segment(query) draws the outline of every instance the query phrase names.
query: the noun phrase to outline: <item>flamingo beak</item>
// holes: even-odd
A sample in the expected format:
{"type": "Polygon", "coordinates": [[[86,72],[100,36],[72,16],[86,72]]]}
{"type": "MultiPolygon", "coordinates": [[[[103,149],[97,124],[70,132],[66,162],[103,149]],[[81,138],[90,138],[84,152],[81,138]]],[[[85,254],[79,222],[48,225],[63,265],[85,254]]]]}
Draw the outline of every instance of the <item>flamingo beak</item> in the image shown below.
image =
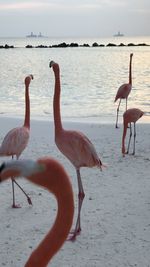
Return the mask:
{"type": "Polygon", "coordinates": [[[3,163],[2,163],[0,167],[0,182],[1,182],[5,180],[10,178],[11,177],[18,177],[20,175],[20,171],[19,171],[16,169],[11,168],[7,168],[7,164],[3,163]]]}
{"type": "MultiPolygon", "coordinates": [[[[5,167],[5,163],[2,163],[0,167],[0,174],[2,172],[5,167]]],[[[0,182],[2,182],[2,179],[0,175],[0,182]]]]}
{"type": "Polygon", "coordinates": [[[55,62],[54,61],[50,61],[49,65],[50,69],[55,62]]]}

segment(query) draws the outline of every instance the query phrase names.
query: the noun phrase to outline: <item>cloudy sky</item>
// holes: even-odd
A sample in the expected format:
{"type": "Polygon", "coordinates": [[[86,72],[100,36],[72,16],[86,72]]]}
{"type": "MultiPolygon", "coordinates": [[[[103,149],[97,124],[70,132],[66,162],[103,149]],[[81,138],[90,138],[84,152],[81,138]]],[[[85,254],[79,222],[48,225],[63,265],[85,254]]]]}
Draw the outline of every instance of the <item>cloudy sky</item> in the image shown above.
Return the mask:
{"type": "Polygon", "coordinates": [[[41,31],[43,35],[55,37],[108,37],[119,31],[123,32],[127,36],[146,35],[150,35],[150,0],[29,0],[0,0],[0,37],[12,36],[23,37],[31,32],[31,31],[37,34],[41,31]]]}

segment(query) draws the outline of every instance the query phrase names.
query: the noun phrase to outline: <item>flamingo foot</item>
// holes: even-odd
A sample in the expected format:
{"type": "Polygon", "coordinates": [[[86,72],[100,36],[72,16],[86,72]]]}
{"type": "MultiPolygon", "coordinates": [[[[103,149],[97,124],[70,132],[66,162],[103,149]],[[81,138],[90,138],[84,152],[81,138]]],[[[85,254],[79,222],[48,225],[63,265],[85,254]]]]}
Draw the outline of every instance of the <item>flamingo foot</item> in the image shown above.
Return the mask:
{"type": "Polygon", "coordinates": [[[77,229],[71,230],[70,234],[74,234],[79,235],[81,231],[81,228],[79,228],[77,229]]]}
{"type": "Polygon", "coordinates": [[[32,202],[30,197],[27,197],[27,202],[28,200],[29,205],[32,205],[32,202]]]}
{"type": "Polygon", "coordinates": [[[69,237],[68,236],[67,241],[72,241],[73,243],[76,239],[76,235],[73,235],[69,237]]]}
{"type": "Polygon", "coordinates": [[[12,208],[21,208],[21,206],[20,205],[12,204],[12,208]]]}
{"type": "Polygon", "coordinates": [[[70,233],[70,235],[67,239],[67,241],[72,241],[73,243],[76,239],[76,236],[80,234],[81,230],[81,228],[80,228],[76,230],[72,230],[70,233]]]}

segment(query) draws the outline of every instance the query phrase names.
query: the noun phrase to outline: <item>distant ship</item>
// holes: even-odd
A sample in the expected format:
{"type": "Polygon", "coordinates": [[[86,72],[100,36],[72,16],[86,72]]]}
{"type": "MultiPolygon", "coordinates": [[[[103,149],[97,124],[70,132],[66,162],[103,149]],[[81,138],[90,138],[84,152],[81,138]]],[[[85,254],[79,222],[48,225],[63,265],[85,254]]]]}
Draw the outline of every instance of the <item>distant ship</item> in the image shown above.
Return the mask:
{"type": "Polygon", "coordinates": [[[37,37],[44,37],[41,33],[40,31],[39,34],[37,37]]]}
{"type": "Polygon", "coordinates": [[[113,36],[116,37],[121,37],[125,35],[121,33],[120,32],[120,31],[118,31],[118,33],[113,36]]]}
{"type": "Polygon", "coordinates": [[[33,37],[37,37],[37,35],[33,34],[33,32],[30,33],[32,34],[25,36],[28,38],[33,37]]]}
{"type": "Polygon", "coordinates": [[[32,34],[25,36],[28,38],[42,37],[44,37],[41,33],[40,31],[38,35],[37,35],[32,32],[30,33],[32,34]]]}

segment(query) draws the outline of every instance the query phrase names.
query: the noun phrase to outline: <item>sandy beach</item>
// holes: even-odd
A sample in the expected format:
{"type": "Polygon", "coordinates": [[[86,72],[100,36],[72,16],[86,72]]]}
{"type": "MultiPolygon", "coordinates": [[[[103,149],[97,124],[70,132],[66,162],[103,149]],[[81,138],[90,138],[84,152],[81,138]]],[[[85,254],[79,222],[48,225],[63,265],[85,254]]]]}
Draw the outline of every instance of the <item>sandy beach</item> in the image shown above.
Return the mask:
{"type": "MultiPolygon", "coordinates": [[[[122,127],[121,123],[119,129],[115,129],[115,125],[111,124],[81,123],[64,122],[65,129],[73,129],[82,131],[88,136],[94,145],[103,163],[108,166],[101,171],[96,168],[91,169],[87,168],[81,168],[81,174],[86,196],[83,204],[81,222],[82,231],[80,236],[78,236],[75,242],[68,242],[67,240],[61,249],[52,260],[49,266],[54,267],[124,267],[132,266],[141,267],[150,267],[150,124],[139,123],[137,123],[137,130],[136,149],[135,156],[129,154],[122,158],[121,149],[122,127]]],[[[44,236],[53,223],[57,209],[56,202],[53,196],[43,189],[35,186],[24,179],[19,178],[18,182],[32,198],[33,206],[29,206],[23,194],[16,187],[16,202],[23,207],[19,209],[12,209],[12,192],[10,180],[0,184],[0,212],[1,216],[0,231],[0,266],[11,267],[23,267],[31,252],[37,245],[44,236]]],[[[55,158],[61,162],[70,176],[74,192],[75,208],[77,207],[77,193],[78,193],[75,169],[71,164],[58,150],[54,142],[54,130],[53,121],[45,121],[31,120],[31,134],[28,146],[22,154],[20,158],[28,158],[35,159],[45,156],[50,156],[55,158]]],[[[1,129],[0,134],[0,144],[8,131],[14,127],[22,125],[22,120],[18,119],[1,117],[0,120],[1,129]]],[[[74,223],[75,223],[77,209],[75,209],[74,223]]],[[[7,158],[0,158],[1,163],[7,158]]]]}

